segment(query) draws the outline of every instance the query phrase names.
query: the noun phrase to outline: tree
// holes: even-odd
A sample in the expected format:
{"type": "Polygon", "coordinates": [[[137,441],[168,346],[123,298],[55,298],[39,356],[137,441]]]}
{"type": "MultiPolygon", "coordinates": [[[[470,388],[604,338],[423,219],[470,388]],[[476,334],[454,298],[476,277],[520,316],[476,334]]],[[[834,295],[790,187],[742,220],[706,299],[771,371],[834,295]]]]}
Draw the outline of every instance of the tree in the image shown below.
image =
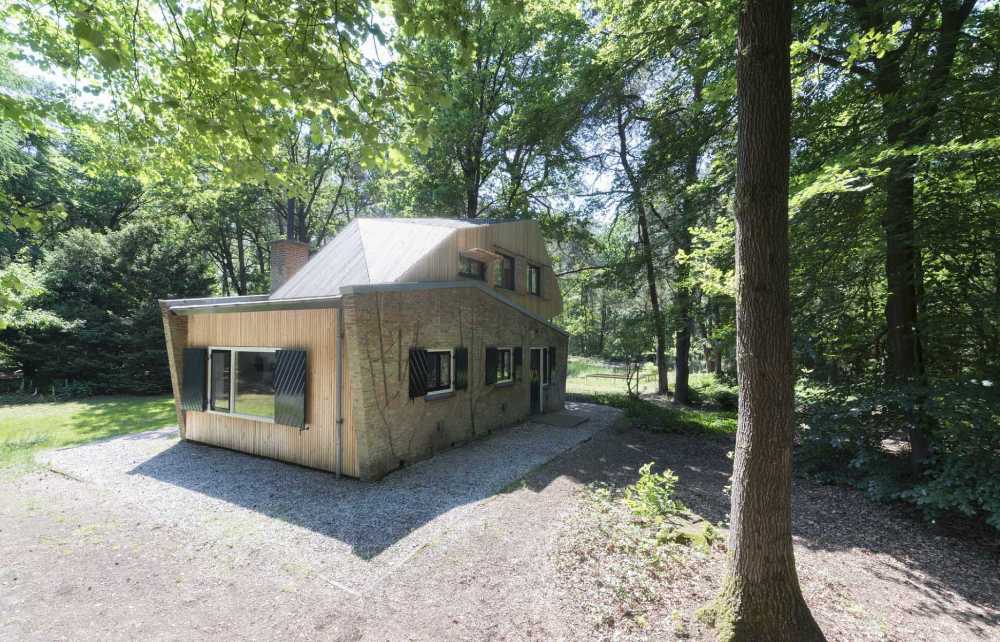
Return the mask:
{"type": "Polygon", "coordinates": [[[740,399],[737,440],[732,482],[730,556],[725,583],[715,609],[721,639],[789,641],[821,640],[825,639],[803,599],[796,574],[791,533],[791,467],[793,392],[791,316],[789,286],[788,198],[791,93],[790,58],[792,8],[790,0],[746,0],[740,12],[737,47],[738,134],[735,215],[736,219],[737,359],[740,399]]]}

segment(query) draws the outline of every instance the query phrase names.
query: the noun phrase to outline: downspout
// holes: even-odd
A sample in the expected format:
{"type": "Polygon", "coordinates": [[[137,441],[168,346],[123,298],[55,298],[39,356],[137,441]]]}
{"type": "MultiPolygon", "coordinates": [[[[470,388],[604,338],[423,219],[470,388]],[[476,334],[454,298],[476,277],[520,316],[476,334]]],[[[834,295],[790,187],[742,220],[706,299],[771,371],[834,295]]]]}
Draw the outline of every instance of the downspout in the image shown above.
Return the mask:
{"type": "Polygon", "coordinates": [[[342,469],[342,449],[343,403],[343,369],[344,331],[344,316],[342,307],[338,307],[337,311],[336,365],[336,395],[335,418],[336,429],[335,436],[335,470],[337,477],[340,477],[342,469]]]}

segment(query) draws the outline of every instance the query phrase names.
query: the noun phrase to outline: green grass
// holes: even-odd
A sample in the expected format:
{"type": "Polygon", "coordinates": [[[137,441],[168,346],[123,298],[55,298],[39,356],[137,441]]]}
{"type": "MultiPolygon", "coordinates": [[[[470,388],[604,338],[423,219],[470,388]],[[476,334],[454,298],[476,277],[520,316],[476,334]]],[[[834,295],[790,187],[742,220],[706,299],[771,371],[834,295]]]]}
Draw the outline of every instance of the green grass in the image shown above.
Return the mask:
{"type": "Polygon", "coordinates": [[[32,468],[34,454],[41,450],[76,445],[99,439],[158,428],[177,422],[172,397],[108,396],[69,401],[0,405],[0,472],[32,468]]]}
{"type": "MultiPolygon", "coordinates": [[[[624,379],[611,379],[591,376],[597,374],[609,374],[614,372],[612,365],[597,359],[575,356],[569,356],[568,361],[566,390],[568,394],[589,395],[627,393],[627,387],[624,379]]],[[[640,379],[640,393],[645,394],[655,393],[656,387],[656,369],[654,364],[644,363],[640,379]]]]}
{"type": "MultiPolygon", "coordinates": [[[[665,403],[656,403],[647,399],[629,397],[624,380],[597,378],[589,375],[612,372],[611,365],[596,359],[574,356],[569,356],[566,393],[586,397],[598,403],[621,408],[632,425],[642,429],[661,431],[693,430],[715,434],[732,434],[736,432],[735,390],[709,373],[695,373],[690,376],[692,400],[702,407],[678,407],[665,403]]],[[[642,373],[640,394],[651,394],[655,392],[656,382],[655,364],[645,364],[642,373]]],[[[675,381],[670,373],[670,385],[675,381]]]]}

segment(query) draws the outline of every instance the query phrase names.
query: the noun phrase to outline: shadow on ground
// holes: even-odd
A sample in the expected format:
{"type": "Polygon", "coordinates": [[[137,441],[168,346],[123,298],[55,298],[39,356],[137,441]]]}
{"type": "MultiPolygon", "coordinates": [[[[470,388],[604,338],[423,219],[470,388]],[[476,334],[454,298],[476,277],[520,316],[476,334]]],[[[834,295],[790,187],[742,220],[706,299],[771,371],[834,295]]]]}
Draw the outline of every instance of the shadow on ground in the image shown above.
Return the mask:
{"type": "MultiPolygon", "coordinates": [[[[874,503],[857,490],[821,485],[806,479],[793,480],[793,534],[799,544],[822,554],[862,550],[888,558],[863,555],[865,570],[885,582],[898,584],[901,590],[920,592],[918,607],[921,613],[946,615],[964,623],[985,638],[995,635],[1000,623],[1000,560],[977,544],[942,535],[934,526],[915,519],[911,513],[901,507],[874,503]]],[[[714,522],[728,520],[729,496],[724,490],[733,469],[727,453],[735,448],[734,439],[695,433],[657,433],[629,429],[609,431],[525,479],[524,486],[540,490],[558,476],[568,474],[586,483],[602,481],[620,489],[636,481],[639,467],[654,460],[658,470],[670,468],[678,475],[677,496],[695,512],[714,522]]]]}
{"type": "MultiPolygon", "coordinates": [[[[127,473],[179,487],[287,522],[349,545],[353,553],[364,560],[374,557],[423,525],[451,511],[467,509],[472,504],[500,492],[516,480],[610,425],[619,414],[611,409],[596,407],[590,422],[571,429],[531,424],[501,431],[491,437],[446,452],[393,473],[378,482],[363,482],[322,472],[192,442],[179,442],[138,464],[127,473]]],[[[123,437],[120,443],[145,436],[123,437]]]]}

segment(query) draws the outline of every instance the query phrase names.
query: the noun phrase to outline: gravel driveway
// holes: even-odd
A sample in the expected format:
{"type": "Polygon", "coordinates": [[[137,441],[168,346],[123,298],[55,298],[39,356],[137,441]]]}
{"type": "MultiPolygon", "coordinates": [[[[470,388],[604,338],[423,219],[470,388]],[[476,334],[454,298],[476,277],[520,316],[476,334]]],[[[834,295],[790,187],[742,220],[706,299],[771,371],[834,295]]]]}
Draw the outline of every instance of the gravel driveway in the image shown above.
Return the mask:
{"type": "MultiPolygon", "coordinates": [[[[509,496],[534,495],[538,490],[502,494],[527,473],[613,424],[619,412],[600,406],[570,402],[568,410],[588,414],[590,421],[571,429],[527,423],[395,472],[379,483],[366,483],[178,439],[176,429],[161,429],[45,454],[50,471],[33,474],[0,488],[0,558],[11,561],[0,568],[0,639],[186,639],[217,636],[305,638],[384,639],[396,637],[433,638],[437,626],[462,629],[461,621],[415,623],[424,615],[453,601],[463,582],[477,578],[496,589],[517,563],[528,567],[515,582],[522,594],[511,599],[529,619],[542,586],[532,585],[531,567],[549,563],[532,560],[531,550],[548,542],[529,540],[506,551],[502,541],[538,522],[520,523],[526,515],[509,496]]],[[[554,517],[572,502],[562,501],[542,510],[554,517]]],[[[509,622],[505,625],[523,635],[529,623],[509,622]]],[[[491,608],[484,604],[456,611],[474,613],[491,608]]],[[[578,484],[568,480],[565,491],[569,498],[578,484]]],[[[461,599],[477,599],[474,591],[461,599]]]]}

